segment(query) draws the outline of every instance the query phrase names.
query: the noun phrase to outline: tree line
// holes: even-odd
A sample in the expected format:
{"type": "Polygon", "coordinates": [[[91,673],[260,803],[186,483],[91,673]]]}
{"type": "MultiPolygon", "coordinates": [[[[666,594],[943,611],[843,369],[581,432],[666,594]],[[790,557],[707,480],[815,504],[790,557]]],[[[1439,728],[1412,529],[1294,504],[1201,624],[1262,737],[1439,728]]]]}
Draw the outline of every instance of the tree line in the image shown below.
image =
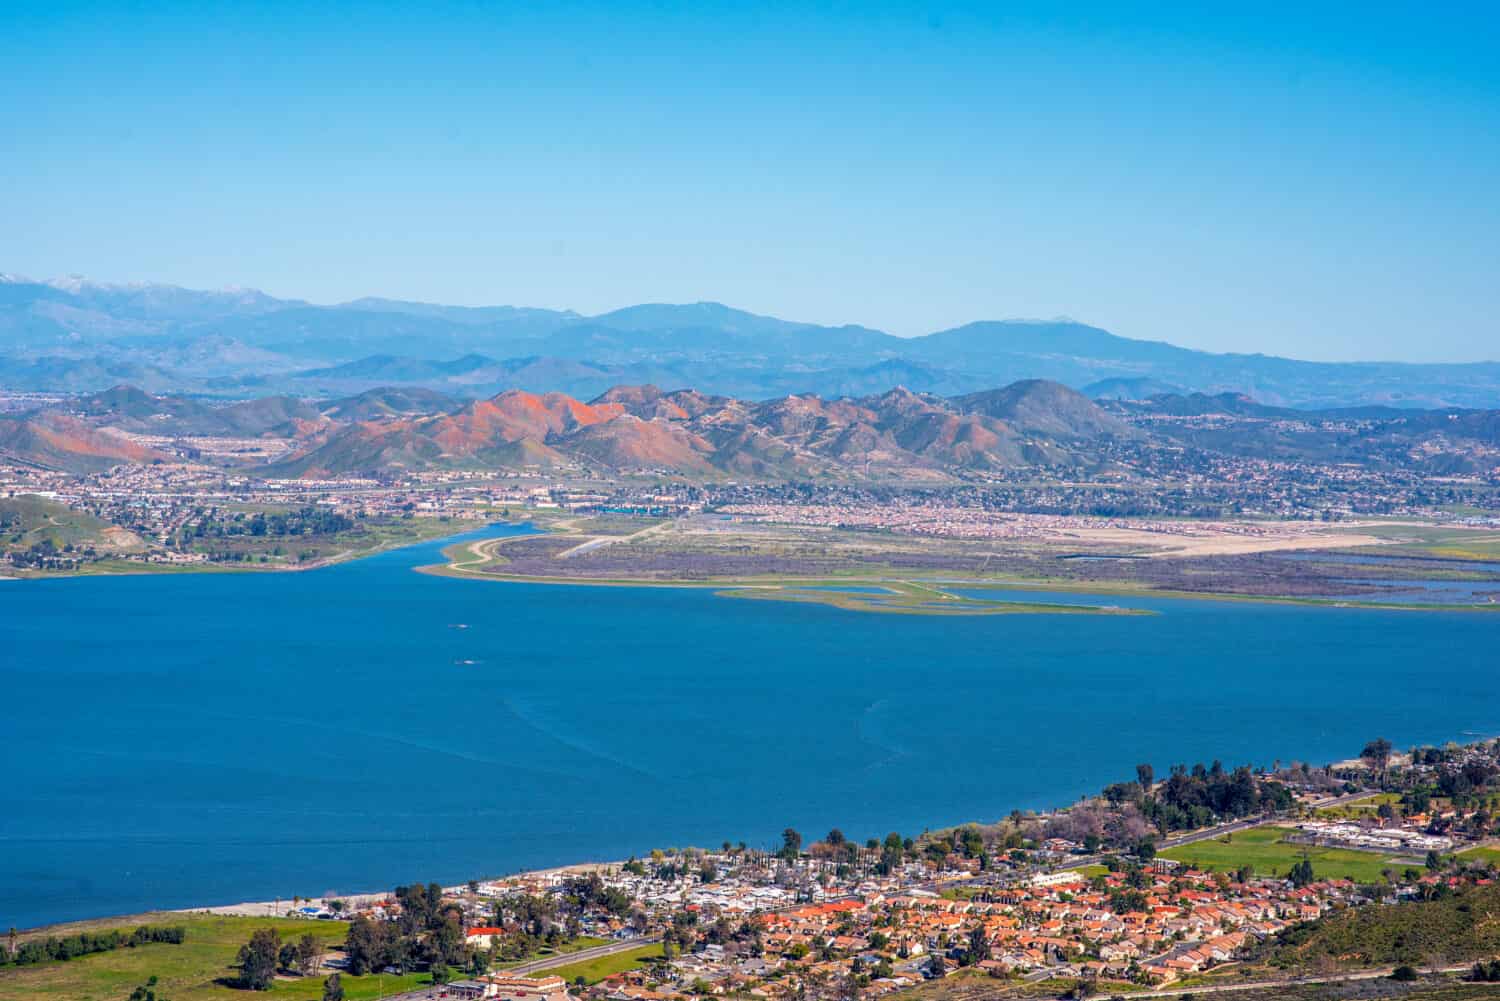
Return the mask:
{"type": "Polygon", "coordinates": [[[181,926],[165,926],[141,925],[130,931],[116,929],[100,932],[82,932],[67,936],[29,939],[18,944],[14,940],[14,932],[8,947],[0,951],[0,965],[11,964],[21,966],[53,961],[65,961],[81,956],[154,943],[182,944],[185,937],[185,928],[181,926]]]}

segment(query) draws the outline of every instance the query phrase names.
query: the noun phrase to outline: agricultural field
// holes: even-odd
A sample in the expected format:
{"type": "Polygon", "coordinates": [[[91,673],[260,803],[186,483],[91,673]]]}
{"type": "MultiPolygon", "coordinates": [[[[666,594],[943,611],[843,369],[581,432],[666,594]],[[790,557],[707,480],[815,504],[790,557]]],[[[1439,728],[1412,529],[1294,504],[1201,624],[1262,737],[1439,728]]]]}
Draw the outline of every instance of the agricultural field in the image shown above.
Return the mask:
{"type": "Polygon", "coordinates": [[[1391,869],[1398,872],[1411,863],[1393,861],[1384,854],[1295,844],[1283,840],[1292,830],[1275,826],[1263,826],[1214,839],[1163,850],[1161,857],[1213,871],[1230,871],[1249,864],[1257,875],[1268,876],[1286,875],[1294,864],[1305,858],[1311,861],[1315,875],[1320,878],[1347,877],[1363,883],[1383,880],[1382,870],[1391,869]]]}

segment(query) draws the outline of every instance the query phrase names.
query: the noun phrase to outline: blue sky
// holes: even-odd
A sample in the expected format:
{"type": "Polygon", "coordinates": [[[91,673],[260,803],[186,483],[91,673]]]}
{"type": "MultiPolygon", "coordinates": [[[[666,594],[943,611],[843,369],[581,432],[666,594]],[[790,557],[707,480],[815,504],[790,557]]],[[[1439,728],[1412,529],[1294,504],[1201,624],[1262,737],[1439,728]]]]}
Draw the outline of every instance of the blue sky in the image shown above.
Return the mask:
{"type": "Polygon", "coordinates": [[[325,303],[370,294],[468,304],[509,303],[600,311],[635,302],[713,299],[786,317],[917,334],[981,318],[1070,315],[1122,333],[1199,347],[1319,358],[1500,359],[1500,13],[1479,5],[1244,5],[1243,12],[1205,14],[1204,5],[628,4],[28,4],[0,0],[0,270],[215,287],[239,283],[325,303]]]}

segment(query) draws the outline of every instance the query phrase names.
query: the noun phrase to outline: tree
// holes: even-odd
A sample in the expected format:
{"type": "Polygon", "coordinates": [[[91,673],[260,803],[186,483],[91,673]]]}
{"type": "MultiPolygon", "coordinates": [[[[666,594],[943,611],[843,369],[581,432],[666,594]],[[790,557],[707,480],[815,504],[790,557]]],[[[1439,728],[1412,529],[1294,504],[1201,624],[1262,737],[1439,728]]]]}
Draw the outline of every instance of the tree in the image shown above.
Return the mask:
{"type": "Polygon", "coordinates": [[[358,915],[351,924],[346,937],[345,951],[350,973],[355,976],[361,976],[387,965],[392,937],[389,924],[378,922],[365,915],[358,915]]]}
{"type": "Polygon", "coordinates": [[[1380,781],[1384,784],[1393,747],[1390,741],[1384,738],[1378,738],[1367,743],[1361,752],[1360,757],[1374,771],[1379,775],[1380,781]]]}
{"type": "Polygon", "coordinates": [[[846,838],[842,831],[838,828],[833,828],[828,834],[825,840],[830,846],[837,847],[845,843],[846,838]]]}
{"type": "Polygon", "coordinates": [[[431,965],[430,970],[431,977],[434,984],[447,984],[452,978],[452,973],[450,967],[443,963],[439,962],[431,965]]]}
{"type": "Polygon", "coordinates": [[[896,832],[891,832],[886,836],[881,851],[881,859],[879,865],[880,873],[889,875],[900,868],[904,854],[904,843],[902,837],[896,832]]]}
{"type": "Polygon", "coordinates": [[[928,961],[924,966],[924,973],[930,979],[937,979],[946,976],[947,971],[945,959],[940,951],[935,951],[930,954],[928,961]]]}
{"type": "Polygon", "coordinates": [[[304,976],[311,976],[316,974],[321,963],[323,947],[321,941],[309,933],[303,935],[296,945],[296,967],[299,973],[304,976]]]}
{"type": "Polygon", "coordinates": [[[965,951],[965,965],[975,965],[991,958],[991,942],[982,925],[977,925],[969,934],[967,947],[965,951]]]}
{"type": "Polygon", "coordinates": [[[1152,765],[1148,763],[1143,763],[1136,766],[1137,781],[1143,792],[1149,793],[1154,783],[1154,770],[1152,765]]]}
{"type": "Polygon", "coordinates": [[[281,945],[279,935],[274,928],[262,928],[253,933],[249,942],[239,950],[238,963],[240,970],[240,986],[247,989],[266,990],[270,988],[280,961],[281,945]]]}
{"type": "Polygon", "coordinates": [[[1300,888],[1306,886],[1315,880],[1312,862],[1305,858],[1292,865],[1287,877],[1294,887],[1300,888]]]}
{"type": "Polygon", "coordinates": [[[783,832],[783,846],[780,854],[788,861],[795,861],[800,855],[802,843],[802,836],[795,829],[788,827],[783,832]]]}
{"type": "Polygon", "coordinates": [[[464,964],[465,936],[457,917],[451,915],[433,932],[428,943],[433,959],[441,963],[451,965],[464,964]]]}
{"type": "Polygon", "coordinates": [[[154,975],[149,978],[145,984],[135,988],[130,995],[128,1001],[167,1001],[167,999],[158,995],[155,990],[159,979],[154,975]]]}
{"type": "Polygon", "coordinates": [[[334,973],[324,980],[322,1001],[344,1001],[344,991],[339,973],[334,973]]]}

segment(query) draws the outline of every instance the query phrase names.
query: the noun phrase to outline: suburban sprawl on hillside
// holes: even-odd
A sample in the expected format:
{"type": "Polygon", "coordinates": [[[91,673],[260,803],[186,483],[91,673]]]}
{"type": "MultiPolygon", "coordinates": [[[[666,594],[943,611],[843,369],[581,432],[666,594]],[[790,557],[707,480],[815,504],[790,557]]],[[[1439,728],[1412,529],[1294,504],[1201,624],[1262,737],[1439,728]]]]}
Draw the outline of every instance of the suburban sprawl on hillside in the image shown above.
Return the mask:
{"type": "MultiPolygon", "coordinates": [[[[1427,983],[1489,979],[1498,938],[1490,917],[1500,905],[1495,838],[1500,832],[1500,741],[1398,750],[1376,738],[1355,759],[1328,766],[1174,766],[1162,777],[1150,765],[1067,808],[916,834],[853,839],[836,829],[815,840],[789,828],[767,849],[728,841],[711,848],[662,848],[620,862],[583,865],[449,886],[415,883],[386,894],[326,895],[116,921],[93,931],[12,933],[0,969],[0,998],[26,997],[65,968],[84,973],[123,951],[169,959],[218,918],[250,931],[218,980],[224,991],[321,981],[333,997],[389,976],[404,996],[544,1001],[685,1001],[707,997],[841,1001],[979,987],[998,998],[1240,987],[1308,977],[1357,983],[1374,974],[1427,983]]],[[[161,985],[195,997],[219,996],[186,981],[161,985]]]]}

